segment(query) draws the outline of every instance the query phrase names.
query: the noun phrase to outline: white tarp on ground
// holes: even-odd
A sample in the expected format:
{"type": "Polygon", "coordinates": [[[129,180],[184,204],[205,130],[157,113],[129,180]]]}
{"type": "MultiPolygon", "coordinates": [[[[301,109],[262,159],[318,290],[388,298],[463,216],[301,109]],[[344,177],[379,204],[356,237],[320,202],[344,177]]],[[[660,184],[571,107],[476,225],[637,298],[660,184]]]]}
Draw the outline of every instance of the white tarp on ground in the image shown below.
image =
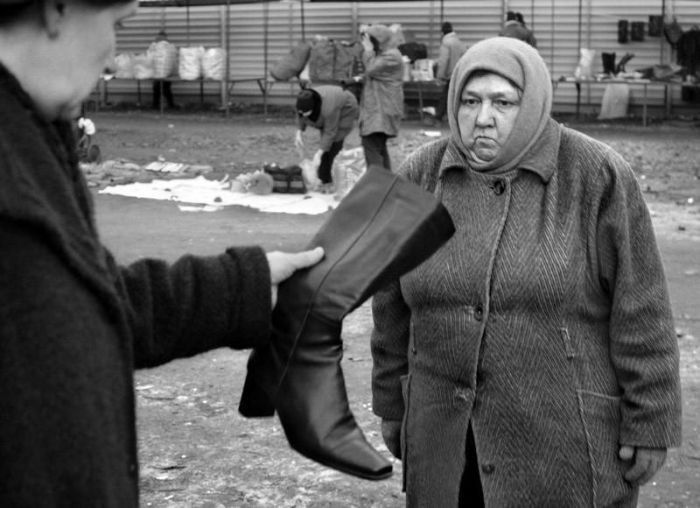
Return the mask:
{"type": "Polygon", "coordinates": [[[334,194],[325,194],[310,192],[303,194],[295,194],[275,193],[263,195],[249,193],[231,192],[229,181],[208,180],[202,176],[185,179],[157,180],[146,183],[135,183],[106,187],[98,193],[140,198],[176,201],[181,211],[217,211],[226,206],[236,205],[254,208],[264,212],[298,214],[320,214],[336,207],[338,202],[334,194]]]}

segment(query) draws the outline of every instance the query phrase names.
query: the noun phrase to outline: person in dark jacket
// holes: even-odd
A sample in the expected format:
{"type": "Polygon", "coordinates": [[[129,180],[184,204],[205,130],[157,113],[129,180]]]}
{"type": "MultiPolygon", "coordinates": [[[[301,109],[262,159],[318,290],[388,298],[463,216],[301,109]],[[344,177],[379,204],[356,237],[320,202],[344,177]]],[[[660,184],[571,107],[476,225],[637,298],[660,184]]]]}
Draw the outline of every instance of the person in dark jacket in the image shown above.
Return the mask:
{"type": "Polygon", "coordinates": [[[678,348],[665,276],[648,209],[631,167],[615,150],[577,131],[562,126],[551,118],[552,86],[547,66],[534,47],[516,39],[496,36],[473,45],[459,61],[452,76],[448,101],[450,136],[423,146],[409,156],[398,172],[437,195],[449,211],[457,229],[452,239],[418,268],[373,295],[373,411],[382,418],[382,432],[388,448],[402,460],[408,507],[545,507],[636,506],[640,486],[649,481],[664,462],[667,448],[681,445],[681,398],[678,348]]]}
{"type": "MultiPolygon", "coordinates": [[[[153,79],[152,88],[152,109],[161,110],[161,102],[164,97],[167,105],[171,109],[179,109],[179,106],[175,103],[173,94],[171,81],[164,79],[153,79]]],[[[156,36],[154,42],[168,41],[167,31],[161,30],[156,36]]]]}
{"type": "Polygon", "coordinates": [[[442,87],[440,101],[436,110],[435,119],[441,122],[447,110],[447,98],[450,79],[457,62],[465,52],[467,48],[466,44],[462,42],[454,31],[451,22],[443,22],[441,26],[442,37],[439,52],[439,57],[436,66],[436,78],[442,87]]]}
{"type": "Polygon", "coordinates": [[[317,172],[323,190],[332,190],[332,166],[335,158],[342,148],[345,139],[352,130],[358,117],[359,111],[357,101],[353,93],[338,86],[332,85],[321,85],[300,91],[297,97],[296,104],[298,127],[295,138],[295,146],[300,150],[304,149],[303,133],[309,125],[320,131],[319,147],[320,161],[317,172]]]}
{"type": "Polygon", "coordinates": [[[120,267],[98,239],[92,200],[78,163],[73,120],[80,114],[82,102],[95,86],[101,71],[112,64],[116,26],[136,11],[137,0],[0,0],[0,507],[138,507],[138,476],[133,369],[148,367],[220,347],[249,348],[264,344],[270,337],[271,310],[275,302],[277,285],[299,268],[313,265],[323,254],[322,249],[297,253],[265,252],[259,247],[234,247],[215,257],[185,256],[172,264],[150,258],[120,267]]]}
{"type": "Polygon", "coordinates": [[[502,36],[515,38],[523,41],[529,44],[533,47],[537,48],[537,41],[533,31],[527,27],[524,18],[520,12],[508,11],[507,13],[506,20],[499,35],[502,36]]]}
{"type": "Polygon", "coordinates": [[[364,68],[363,87],[360,108],[359,128],[367,167],[381,167],[391,170],[391,162],[387,146],[387,139],[397,136],[403,114],[403,60],[396,43],[393,33],[389,27],[381,24],[370,25],[362,36],[364,68]]]}

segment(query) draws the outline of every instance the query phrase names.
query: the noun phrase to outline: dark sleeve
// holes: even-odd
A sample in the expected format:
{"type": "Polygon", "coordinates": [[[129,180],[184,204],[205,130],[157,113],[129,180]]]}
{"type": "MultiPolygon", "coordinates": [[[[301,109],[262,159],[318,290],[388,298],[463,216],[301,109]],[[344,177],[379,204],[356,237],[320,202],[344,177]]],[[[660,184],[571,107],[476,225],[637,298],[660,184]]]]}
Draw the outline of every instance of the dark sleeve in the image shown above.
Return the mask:
{"type": "Polygon", "coordinates": [[[404,412],[404,404],[401,385],[401,378],[408,373],[408,360],[407,355],[410,333],[410,311],[401,294],[400,283],[396,281],[374,294],[372,301],[373,330],[371,337],[371,351],[373,360],[372,379],[372,407],[375,414],[384,419],[402,420],[404,412]]]}
{"type": "Polygon", "coordinates": [[[596,245],[601,285],[605,288],[611,300],[610,329],[610,355],[622,393],[620,440],[622,444],[664,448],[680,444],[681,400],[680,396],[679,351],[675,333],[668,289],[650,215],[637,182],[627,163],[613,161],[610,181],[603,192],[598,214],[596,245]]]}
{"type": "Polygon", "coordinates": [[[395,77],[396,69],[402,67],[403,63],[400,56],[389,54],[381,54],[377,55],[372,52],[365,52],[363,55],[363,60],[365,67],[365,76],[380,81],[394,81],[395,77]]]}
{"type": "Polygon", "coordinates": [[[135,362],[137,367],[153,366],[178,357],[189,356],[218,347],[251,348],[266,342],[269,337],[271,306],[271,285],[268,261],[262,249],[255,247],[229,249],[225,254],[209,257],[184,256],[172,265],[159,260],[145,259],[121,269],[125,297],[134,335],[135,362]]]}

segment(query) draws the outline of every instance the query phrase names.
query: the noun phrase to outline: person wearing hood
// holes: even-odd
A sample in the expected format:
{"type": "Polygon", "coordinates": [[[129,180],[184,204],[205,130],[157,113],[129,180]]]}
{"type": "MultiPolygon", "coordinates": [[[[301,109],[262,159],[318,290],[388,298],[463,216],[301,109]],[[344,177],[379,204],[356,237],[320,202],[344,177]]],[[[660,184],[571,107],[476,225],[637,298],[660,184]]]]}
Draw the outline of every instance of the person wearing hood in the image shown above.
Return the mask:
{"type": "Polygon", "coordinates": [[[404,95],[403,90],[403,58],[396,46],[394,35],[389,27],[379,24],[372,24],[362,35],[364,72],[360,109],[359,128],[367,167],[376,166],[391,170],[391,162],[387,147],[387,139],[397,136],[403,114],[404,95]]]}
{"type": "Polygon", "coordinates": [[[649,481],[663,464],[668,448],[681,444],[681,400],[678,350],[666,281],[648,210],[631,166],[610,147],[551,119],[552,86],[546,64],[532,46],[514,38],[494,37],[474,44],[458,62],[451,79],[448,101],[449,136],[422,146],[407,158],[398,173],[440,197],[456,224],[456,234],[424,264],[375,293],[372,304],[373,410],[382,420],[382,433],[389,450],[402,460],[407,505],[451,507],[558,506],[636,506],[640,486],[649,481]]]}
{"type": "Polygon", "coordinates": [[[302,152],[304,148],[303,133],[309,125],[320,130],[319,149],[314,160],[320,159],[320,163],[317,169],[317,175],[324,189],[328,189],[332,184],[332,166],[335,158],[342,148],[345,139],[352,130],[358,117],[359,111],[357,101],[353,93],[338,86],[330,85],[322,85],[300,91],[297,97],[296,104],[298,123],[298,128],[295,138],[295,147],[302,152]]]}
{"type": "Polygon", "coordinates": [[[137,0],[0,0],[0,437],[0,507],[138,507],[138,470],[133,369],[152,367],[221,347],[244,349],[265,345],[270,339],[271,317],[277,296],[277,285],[296,271],[320,261],[322,249],[289,254],[238,245],[214,256],[184,256],[173,263],[149,258],[119,266],[99,238],[92,197],[78,162],[74,122],[104,69],[113,67],[115,32],[137,9],[137,0]]]}

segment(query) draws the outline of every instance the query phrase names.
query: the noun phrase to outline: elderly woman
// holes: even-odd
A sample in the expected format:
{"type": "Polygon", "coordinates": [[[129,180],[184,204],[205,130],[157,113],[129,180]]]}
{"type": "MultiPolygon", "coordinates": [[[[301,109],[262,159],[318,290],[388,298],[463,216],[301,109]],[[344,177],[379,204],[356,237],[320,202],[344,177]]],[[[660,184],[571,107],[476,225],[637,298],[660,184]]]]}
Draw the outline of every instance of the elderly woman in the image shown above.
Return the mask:
{"type": "Polygon", "coordinates": [[[450,136],[417,149],[399,171],[438,196],[452,215],[457,231],[450,241],[420,267],[383,289],[373,300],[373,409],[383,420],[382,431],[390,451],[403,460],[407,506],[635,506],[639,488],[662,466],[667,448],[681,443],[679,357],[664,273],[647,209],[631,168],[614,150],[551,119],[552,86],[545,63],[534,48],[513,38],[498,37],[478,42],[462,56],[452,76],[448,100],[450,136]]]}
{"type": "Polygon", "coordinates": [[[267,342],[277,284],[298,269],[319,261],[322,249],[294,254],[269,253],[257,247],[233,248],[215,257],[184,257],[171,266],[156,260],[146,260],[120,268],[99,240],[95,227],[91,196],[79,168],[71,121],[79,115],[82,103],[114,56],[115,30],[137,8],[137,1],[89,0],[0,0],[0,437],[0,507],[72,506],[137,507],[139,495],[132,369],[159,365],[169,360],[220,347],[249,348],[267,342]]]}

